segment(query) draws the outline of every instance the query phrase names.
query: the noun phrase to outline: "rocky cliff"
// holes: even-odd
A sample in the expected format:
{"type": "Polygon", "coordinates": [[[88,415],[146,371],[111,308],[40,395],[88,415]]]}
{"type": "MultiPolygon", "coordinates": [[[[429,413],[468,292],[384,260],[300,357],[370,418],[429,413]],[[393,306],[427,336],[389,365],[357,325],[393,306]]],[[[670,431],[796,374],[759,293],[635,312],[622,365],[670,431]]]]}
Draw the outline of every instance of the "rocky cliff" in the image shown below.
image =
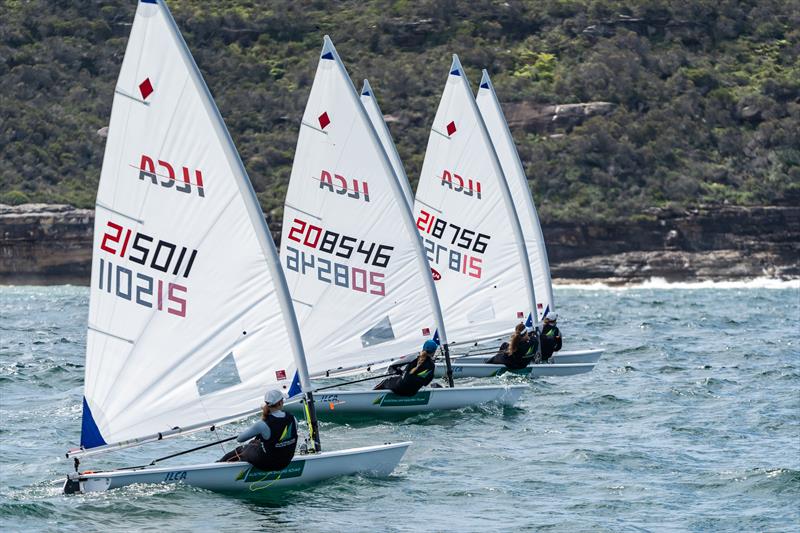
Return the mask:
{"type": "MultiPolygon", "coordinates": [[[[634,222],[578,224],[574,223],[544,223],[544,228],[553,277],[560,281],[579,282],[599,281],[620,284],[644,281],[652,277],[661,277],[672,281],[745,279],[766,276],[784,278],[800,278],[800,207],[726,207],[701,208],[683,212],[653,210],[634,222]]],[[[28,284],[89,283],[94,211],[63,205],[29,204],[13,207],[0,204],[0,284],[28,284]]],[[[279,236],[279,224],[272,223],[273,236],[279,236]]]]}

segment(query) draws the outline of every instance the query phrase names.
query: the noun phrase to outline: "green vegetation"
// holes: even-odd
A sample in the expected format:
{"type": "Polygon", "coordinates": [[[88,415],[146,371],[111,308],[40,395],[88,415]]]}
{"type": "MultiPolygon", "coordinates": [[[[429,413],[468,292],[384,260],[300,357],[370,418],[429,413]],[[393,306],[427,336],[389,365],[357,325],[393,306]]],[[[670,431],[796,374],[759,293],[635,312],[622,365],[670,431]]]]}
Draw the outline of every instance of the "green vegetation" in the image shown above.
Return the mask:
{"type": "MultiPolygon", "coordinates": [[[[418,178],[430,126],[450,63],[450,53],[459,53],[475,89],[481,68],[488,68],[505,108],[520,102],[545,105],[602,101],[614,104],[612,110],[560,128],[537,128],[527,124],[512,129],[544,220],[614,219],[641,216],[651,207],[684,207],[701,203],[782,204],[800,201],[800,0],[544,0],[472,1],[438,0],[360,2],[222,0],[215,2],[170,2],[171,9],[232,133],[265,210],[278,214],[289,178],[299,121],[315,71],[323,34],[330,34],[355,81],[369,77],[385,113],[397,119],[389,124],[412,182],[418,178]]],[[[104,139],[95,133],[108,122],[113,93],[136,2],[0,1],[0,202],[41,201],[92,207],[103,154],[104,139]]]]}

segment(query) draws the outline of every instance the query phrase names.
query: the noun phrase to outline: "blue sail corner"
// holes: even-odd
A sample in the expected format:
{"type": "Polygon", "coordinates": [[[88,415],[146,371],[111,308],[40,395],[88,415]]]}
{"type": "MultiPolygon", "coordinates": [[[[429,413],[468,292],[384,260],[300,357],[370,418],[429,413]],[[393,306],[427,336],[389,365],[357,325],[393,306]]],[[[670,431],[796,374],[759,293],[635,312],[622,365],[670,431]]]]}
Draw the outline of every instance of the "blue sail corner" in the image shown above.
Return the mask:
{"type": "Polygon", "coordinates": [[[92,414],[85,397],[83,399],[83,409],[81,431],[81,447],[85,449],[93,448],[98,446],[102,446],[107,444],[103,438],[95,422],[92,414]]]}
{"type": "Polygon", "coordinates": [[[292,380],[288,393],[289,398],[293,397],[301,393],[302,389],[300,384],[299,373],[296,371],[292,380]]]}

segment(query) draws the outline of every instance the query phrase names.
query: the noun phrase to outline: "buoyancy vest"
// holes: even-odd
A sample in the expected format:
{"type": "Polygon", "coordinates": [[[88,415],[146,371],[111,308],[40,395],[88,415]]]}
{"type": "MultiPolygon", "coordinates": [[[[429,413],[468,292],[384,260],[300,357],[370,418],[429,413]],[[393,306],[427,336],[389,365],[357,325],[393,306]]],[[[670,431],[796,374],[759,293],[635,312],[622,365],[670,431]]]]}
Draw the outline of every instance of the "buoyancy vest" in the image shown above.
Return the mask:
{"type": "Polygon", "coordinates": [[[269,414],[265,422],[270,430],[270,439],[264,439],[261,435],[257,435],[244,450],[243,458],[261,470],[268,471],[281,470],[288,466],[294,455],[297,443],[297,421],[292,414],[286,413],[284,417],[277,417],[269,414]]]}
{"type": "Polygon", "coordinates": [[[399,382],[391,388],[392,392],[401,396],[413,396],[424,386],[429,384],[433,380],[435,371],[435,364],[429,356],[415,372],[411,371],[416,367],[417,362],[413,361],[407,365],[399,382]]]}
{"type": "Polygon", "coordinates": [[[541,351],[543,360],[547,360],[555,352],[561,350],[562,342],[561,335],[559,330],[556,326],[546,325],[542,328],[541,337],[541,351]]]}

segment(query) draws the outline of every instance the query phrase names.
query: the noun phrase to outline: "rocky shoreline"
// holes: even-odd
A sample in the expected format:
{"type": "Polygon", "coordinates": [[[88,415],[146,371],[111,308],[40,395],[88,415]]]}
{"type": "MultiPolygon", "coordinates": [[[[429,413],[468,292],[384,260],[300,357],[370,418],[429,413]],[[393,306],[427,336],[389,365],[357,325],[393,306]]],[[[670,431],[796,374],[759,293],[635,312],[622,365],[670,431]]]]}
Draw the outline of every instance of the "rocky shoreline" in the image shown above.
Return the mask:
{"type": "MultiPolygon", "coordinates": [[[[554,281],[564,283],[605,283],[615,285],[641,283],[653,278],[663,278],[669,281],[713,281],[744,280],[762,277],[785,279],[800,279],[800,206],[713,206],[684,211],[654,210],[635,222],[582,224],[578,223],[549,223],[543,224],[554,281]]],[[[88,284],[91,266],[91,251],[94,211],[65,205],[31,204],[12,206],[0,204],[0,284],[88,284]]],[[[270,220],[270,227],[276,239],[280,234],[280,224],[270,220]]]]}

